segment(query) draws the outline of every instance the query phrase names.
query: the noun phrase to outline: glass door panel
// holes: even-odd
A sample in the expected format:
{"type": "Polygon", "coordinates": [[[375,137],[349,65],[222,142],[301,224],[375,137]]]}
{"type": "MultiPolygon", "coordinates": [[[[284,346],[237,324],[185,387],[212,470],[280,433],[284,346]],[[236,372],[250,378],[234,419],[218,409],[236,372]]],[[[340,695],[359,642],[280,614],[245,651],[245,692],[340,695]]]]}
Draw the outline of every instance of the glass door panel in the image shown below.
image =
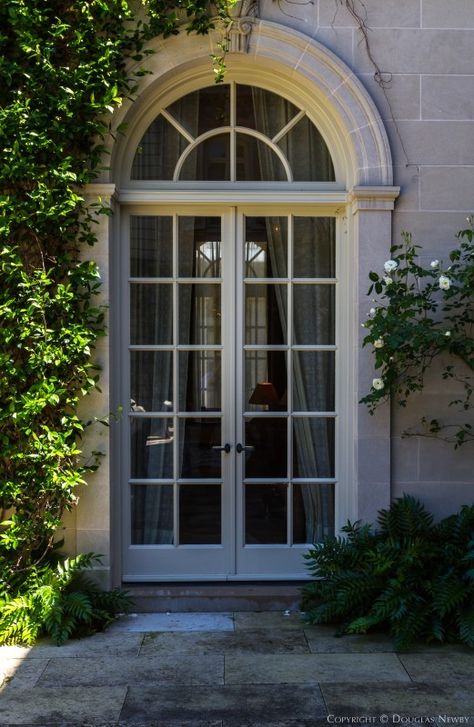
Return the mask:
{"type": "MultiPolygon", "coordinates": [[[[229,490],[232,475],[226,456],[219,448],[228,429],[224,414],[229,417],[228,392],[222,385],[222,319],[223,257],[222,216],[174,215],[130,215],[129,275],[128,279],[130,332],[128,361],[130,409],[128,418],[129,482],[126,530],[130,533],[130,546],[125,553],[126,571],[147,577],[157,573],[166,578],[204,577],[229,572],[230,543],[229,513],[223,518],[223,505],[228,509],[228,494],[224,492],[224,481],[229,490]]],[[[231,254],[228,233],[226,256],[231,254]]]]}
{"type": "Polygon", "coordinates": [[[237,499],[241,520],[238,526],[237,572],[248,577],[306,577],[303,555],[308,545],[334,532],[335,456],[335,393],[334,389],[336,348],[335,305],[335,224],[331,218],[292,215],[273,217],[253,214],[243,217],[240,226],[242,241],[241,261],[242,281],[239,286],[243,311],[242,339],[239,349],[242,412],[240,416],[239,429],[242,452],[238,461],[237,499]]]}
{"type": "Polygon", "coordinates": [[[184,208],[169,215],[132,214],[129,219],[128,271],[122,286],[128,292],[125,328],[129,333],[126,378],[127,425],[123,443],[127,461],[125,580],[202,580],[306,577],[304,555],[309,545],[334,532],[336,477],[336,420],[335,367],[337,358],[335,220],[307,215],[265,215],[255,206],[248,215],[238,210],[210,214],[184,208]]]}

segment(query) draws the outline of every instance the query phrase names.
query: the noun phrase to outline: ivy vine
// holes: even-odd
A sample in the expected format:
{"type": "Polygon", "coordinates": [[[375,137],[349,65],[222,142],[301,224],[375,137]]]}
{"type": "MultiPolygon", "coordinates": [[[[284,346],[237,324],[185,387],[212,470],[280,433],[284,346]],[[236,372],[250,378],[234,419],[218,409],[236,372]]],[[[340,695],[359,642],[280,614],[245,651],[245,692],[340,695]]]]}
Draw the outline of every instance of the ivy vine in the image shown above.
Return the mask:
{"type": "Polygon", "coordinates": [[[148,55],[147,42],[156,35],[167,37],[181,31],[205,34],[227,15],[229,0],[217,0],[212,9],[206,0],[143,0],[144,21],[126,0],[4,0],[0,8],[0,265],[0,597],[15,593],[50,552],[63,514],[77,503],[77,489],[87,472],[98,465],[83,458],[80,444],[86,425],[76,412],[80,400],[98,386],[99,372],[92,359],[97,339],[104,334],[104,310],[96,303],[101,279],[95,262],[85,259],[84,251],[95,242],[94,226],[98,215],[109,213],[102,205],[87,207],[81,189],[96,178],[102,169],[111,112],[136,93],[138,78],[146,72],[139,64],[148,55]],[[140,66],[133,76],[127,70],[128,59],[140,66]]]}

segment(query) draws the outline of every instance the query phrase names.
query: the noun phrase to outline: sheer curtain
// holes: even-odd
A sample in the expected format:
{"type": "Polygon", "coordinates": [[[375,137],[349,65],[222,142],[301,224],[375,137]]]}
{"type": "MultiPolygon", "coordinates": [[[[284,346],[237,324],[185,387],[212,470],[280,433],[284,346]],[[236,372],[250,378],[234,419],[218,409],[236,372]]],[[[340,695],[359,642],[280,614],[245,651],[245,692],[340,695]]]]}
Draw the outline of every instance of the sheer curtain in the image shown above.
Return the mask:
{"type": "MultiPolygon", "coordinates": [[[[329,478],[334,476],[334,435],[332,418],[318,418],[294,417],[294,448],[298,450],[298,476],[306,478],[329,478]]],[[[298,285],[298,304],[294,306],[294,329],[297,342],[312,344],[324,344],[333,343],[334,320],[334,299],[332,295],[325,301],[320,294],[334,291],[333,285],[298,285]]],[[[293,381],[294,403],[301,411],[311,411],[317,403],[319,409],[324,411],[333,410],[334,372],[333,358],[328,355],[315,357],[317,369],[302,365],[303,355],[293,352],[293,381]]],[[[304,235],[294,241],[294,257],[298,256],[300,269],[325,271],[329,278],[334,276],[332,246],[322,243],[334,239],[334,220],[330,218],[308,218],[303,228],[304,235]]],[[[333,485],[315,484],[301,488],[304,505],[308,542],[315,543],[332,532],[334,519],[333,485]]]]}
{"type": "MultiPolygon", "coordinates": [[[[308,180],[333,178],[333,166],[327,147],[315,128],[306,117],[292,128],[279,144],[291,163],[294,178],[308,180]]],[[[312,478],[333,477],[334,443],[330,421],[296,417],[293,421],[294,448],[298,450],[299,477],[312,478]]],[[[300,344],[331,343],[334,323],[334,305],[321,305],[321,285],[298,286],[298,305],[293,305],[294,331],[301,336],[300,344]]],[[[334,276],[330,245],[317,243],[333,238],[334,222],[327,218],[309,218],[310,223],[302,227],[303,239],[294,239],[294,256],[305,277],[311,277],[317,269],[330,277],[334,276]]],[[[333,524],[332,486],[314,484],[301,487],[305,516],[307,542],[316,542],[331,531],[333,524]]],[[[309,402],[327,400],[326,389],[332,390],[334,372],[329,357],[325,358],[324,370],[315,371],[303,366],[301,359],[295,351],[293,358],[293,383],[294,397],[301,411],[309,411],[309,402]]],[[[257,128],[271,136],[276,127],[283,128],[294,115],[293,107],[284,99],[254,87],[252,94],[257,128]]],[[[267,218],[267,228],[269,256],[273,277],[287,277],[287,254],[278,225],[273,224],[271,218],[267,218]]],[[[259,152],[260,176],[262,180],[273,180],[274,153],[260,145],[259,152]]],[[[288,330],[287,307],[281,286],[276,286],[277,305],[283,330],[288,330]]]]}

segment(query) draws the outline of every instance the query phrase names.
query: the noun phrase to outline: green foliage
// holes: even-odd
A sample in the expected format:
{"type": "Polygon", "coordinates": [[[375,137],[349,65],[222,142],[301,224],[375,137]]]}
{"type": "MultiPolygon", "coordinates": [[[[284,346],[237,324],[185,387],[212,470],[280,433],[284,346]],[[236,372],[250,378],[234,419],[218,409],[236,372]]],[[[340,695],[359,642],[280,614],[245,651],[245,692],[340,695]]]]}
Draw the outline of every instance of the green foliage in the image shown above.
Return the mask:
{"type": "Polygon", "coordinates": [[[303,588],[305,610],[310,623],[339,623],[339,634],[365,633],[374,628],[388,629],[397,647],[403,650],[415,641],[458,641],[474,647],[474,506],[464,506],[459,512],[434,525],[432,516],[412,497],[406,495],[393,503],[390,509],[379,511],[378,528],[375,532],[370,525],[348,524],[343,529],[344,537],[325,540],[321,546],[315,546],[306,556],[311,574],[317,579],[303,588]]]}
{"type": "Polygon", "coordinates": [[[47,562],[30,569],[26,580],[21,581],[21,589],[10,593],[0,600],[0,644],[14,644],[19,643],[31,645],[41,636],[49,636],[59,645],[73,636],[83,636],[106,627],[114,618],[116,614],[129,608],[130,601],[127,595],[119,590],[105,592],[100,590],[93,582],[85,577],[83,571],[101,559],[93,554],[83,554],[73,558],[65,559],[54,564],[47,562]]]}
{"type": "MultiPolygon", "coordinates": [[[[80,444],[86,426],[77,413],[79,401],[98,386],[98,369],[92,358],[97,339],[104,334],[104,310],[96,303],[100,284],[98,267],[85,253],[95,242],[94,226],[98,215],[111,213],[105,206],[86,206],[81,187],[97,178],[106,162],[105,141],[110,131],[110,116],[125,98],[134,98],[138,78],[146,72],[140,64],[150,52],[145,45],[154,35],[174,35],[182,26],[188,32],[204,33],[225,19],[232,0],[220,0],[213,6],[203,0],[143,0],[143,21],[126,0],[4,0],[0,5],[0,267],[0,594],[4,632],[28,640],[41,623],[59,641],[80,622],[94,623],[106,596],[71,594],[71,582],[44,564],[64,512],[77,504],[77,488],[86,473],[97,466],[97,460],[85,461],[80,444]],[[134,61],[134,75],[128,72],[129,61],[134,61]]],[[[68,565],[74,570],[87,564],[84,558],[68,565]]]]}
{"type": "Polygon", "coordinates": [[[446,267],[436,259],[426,269],[419,260],[419,246],[413,244],[411,235],[403,234],[403,244],[391,247],[392,258],[385,263],[383,276],[373,270],[369,275],[371,282],[368,294],[376,293],[379,297],[364,324],[368,331],[363,344],[373,346],[378,378],[374,378],[371,390],[362,400],[372,412],[391,393],[401,406],[405,406],[410,395],[423,389],[425,374],[435,359],[439,360],[442,380],[457,381],[460,393],[448,405],[457,413],[455,422],[437,419],[422,422],[428,435],[443,438],[458,447],[469,441],[474,441],[472,414],[474,407],[474,256],[474,229],[472,218],[470,228],[458,232],[459,246],[449,254],[450,264],[446,267]]]}

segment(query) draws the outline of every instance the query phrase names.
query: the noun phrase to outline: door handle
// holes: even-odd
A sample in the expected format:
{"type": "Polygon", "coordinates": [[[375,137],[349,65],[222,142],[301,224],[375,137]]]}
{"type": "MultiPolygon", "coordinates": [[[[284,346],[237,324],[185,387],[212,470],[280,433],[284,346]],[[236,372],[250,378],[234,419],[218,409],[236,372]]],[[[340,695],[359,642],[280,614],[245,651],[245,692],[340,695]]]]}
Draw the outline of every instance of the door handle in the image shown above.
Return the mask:
{"type": "Polygon", "coordinates": [[[240,454],[241,453],[245,451],[250,452],[255,450],[255,447],[250,445],[245,446],[240,443],[239,442],[236,446],[236,452],[240,454]]]}
{"type": "Polygon", "coordinates": [[[231,449],[231,445],[227,442],[224,446],[218,445],[213,445],[211,448],[216,451],[222,451],[226,453],[226,454],[230,453],[231,449]]]}

